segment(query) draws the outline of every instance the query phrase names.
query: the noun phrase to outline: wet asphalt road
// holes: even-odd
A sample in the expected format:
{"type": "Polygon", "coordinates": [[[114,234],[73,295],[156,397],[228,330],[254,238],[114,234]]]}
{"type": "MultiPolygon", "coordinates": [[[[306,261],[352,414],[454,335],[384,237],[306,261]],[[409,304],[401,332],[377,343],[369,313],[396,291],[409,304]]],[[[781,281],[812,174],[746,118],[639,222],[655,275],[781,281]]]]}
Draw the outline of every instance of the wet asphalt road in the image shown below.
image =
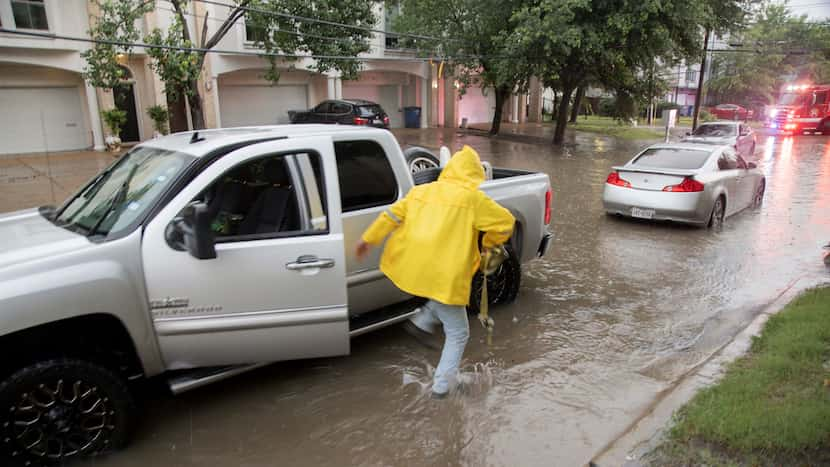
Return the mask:
{"type": "Polygon", "coordinates": [[[157,396],[147,403],[133,444],[124,451],[89,464],[104,466],[430,465],[569,466],[584,464],[627,428],[679,376],[723,345],[796,278],[827,275],[820,261],[820,246],[830,241],[830,137],[759,138],[756,159],[768,177],[764,206],[728,218],[723,232],[605,217],[601,204],[602,185],[611,166],[625,162],[642,144],[582,133],[561,149],[438,131],[400,133],[403,142],[428,146],[470,144],[495,165],[543,171],[550,174],[554,193],[552,230],[556,238],[547,257],[524,266],[522,287],[516,303],[493,310],[497,325],[491,348],[485,346],[483,329],[472,321],[472,338],[466,352],[462,377],[468,384],[467,394],[439,402],[428,399],[430,376],[439,354],[418,345],[395,326],[355,339],[350,357],[281,363],[176,397],[157,396]]]}

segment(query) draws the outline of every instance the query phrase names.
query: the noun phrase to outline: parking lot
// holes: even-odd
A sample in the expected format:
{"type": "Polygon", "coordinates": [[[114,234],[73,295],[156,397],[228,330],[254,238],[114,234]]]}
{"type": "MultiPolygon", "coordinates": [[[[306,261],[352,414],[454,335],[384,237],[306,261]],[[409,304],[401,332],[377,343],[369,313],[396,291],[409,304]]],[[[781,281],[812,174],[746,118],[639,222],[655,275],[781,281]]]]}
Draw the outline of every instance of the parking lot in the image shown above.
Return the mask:
{"type": "MultiPolygon", "coordinates": [[[[95,466],[194,465],[580,465],[590,459],[623,432],[679,377],[721,347],[795,279],[825,275],[819,248],[830,240],[830,138],[818,136],[778,137],[759,136],[755,160],[768,178],[764,205],[727,219],[723,232],[605,217],[601,202],[604,181],[611,167],[625,162],[645,143],[579,133],[562,148],[457,133],[447,129],[397,131],[400,142],[430,147],[470,145],[494,165],[548,172],[554,192],[552,230],[556,237],[547,256],[526,266],[517,302],[492,310],[496,323],[492,347],[485,344],[483,330],[474,321],[462,371],[469,390],[440,403],[429,399],[429,382],[439,353],[422,348],[395,326],[355,339],[350,357],[277,364],[173,398],[159,394],[148,399],[136,439],[125,451],[94,461],[95,466]]],[[[0,211],[58,202],[113,159],[106,153],[75,153],[0,159],[0,211]]]]}

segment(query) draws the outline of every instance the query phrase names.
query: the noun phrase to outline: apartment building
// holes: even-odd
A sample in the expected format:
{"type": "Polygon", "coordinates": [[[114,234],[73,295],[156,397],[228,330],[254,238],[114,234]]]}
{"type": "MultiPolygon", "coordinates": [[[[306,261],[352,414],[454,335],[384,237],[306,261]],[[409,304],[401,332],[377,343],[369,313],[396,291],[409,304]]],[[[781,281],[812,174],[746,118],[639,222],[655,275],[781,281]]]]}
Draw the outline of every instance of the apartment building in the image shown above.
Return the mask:
{"type": "MultiPolygon", "coordinates": [[[[288,123],[288,110],[308,109],[327,99],[358,98],[377,102],[388,112],[392,128],[404,126],[403,109],[409,106],[421,107],[421,126],[457,127],[463,122],[470,124],[490,122],[494,111],[494,94],[485,89],[470,86],[461,97],[455,77],[438,75],[442,64],[415,59],[411,51],[401,50],[396,36],[390,32],[373,34],[371,50],[362,56],[362,69],[357,80],[344,80],[336,70],[325,73],[309,71],[312,58],[278,62],[281,78],[275,85],[264,78],[269,62],[249,53],[257,51],[252,39],[253,32],[242,20],[237,22],[216,48],[222,52],[208,53],[199,85],[207,124],[209,128],[282,123],[288,123]]],[[[100,111],[117,105],[127,112],[127,123],[119,134],[123,142],[143,141],[153,136],[152,122],[146,112],[147,107],[160,103],[171,110],[171,128],[178,132],[192,127],[184,98],[174,102],[165,96],[163,84],[151,69],[149,57],[139,48],[117,58],[124,71],[124,85],[116,90],[93,88],[81,78],[85,63],[80,54],[89,47],[88,43],[50,37],[29,37],[0,32],[0,154],[64,151],[90,148],[103,149],[107,129],[102,126],[100,111]],[[116,101],[114,92],[123,94],[116,101]]],[[[97,12],[95,2],[88,0],[0,0],[0,27],[72,37],[88,37],[89,21],[97,12]]],[[[206,14],[208,33],[228,16],[229,7],[193,1],[188,4],[188,22],[193,37],[200,37],[206,14]]],[[[517,122],[540,120],[541,91],[513,97],[504,105],[505,120],[517,122]]],[[[174,12],[169,2],[157,0],[155,9],[143,17],[138,25],[142,33],[171,24],[174,12]]],[[[384,2],[377,2],[378,29],[387,31],[395,12],[385,10],[384,2]]]]}

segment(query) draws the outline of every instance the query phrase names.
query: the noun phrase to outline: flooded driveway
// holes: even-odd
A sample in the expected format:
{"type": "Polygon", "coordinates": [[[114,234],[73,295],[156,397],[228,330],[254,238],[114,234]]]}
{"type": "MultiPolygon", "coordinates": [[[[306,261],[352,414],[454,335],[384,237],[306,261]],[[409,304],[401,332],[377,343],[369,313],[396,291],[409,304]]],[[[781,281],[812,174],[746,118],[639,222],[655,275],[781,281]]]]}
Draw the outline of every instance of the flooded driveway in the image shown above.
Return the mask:
{"type": "Polygon", "coordinates": [[[764,206],[729,218],[722,232],[605,217],[601,204],[602,186],[611,166],[624,163],[641,144],[585,134],[560,149],[437,131],[399,133],[402,142],[429,146],[470,144],[495,165],[543,171],[550,175],[554,191],[552,228],[556,238],[547,257],[525,266],[519,300],[493,311],[496,324],[492,347],[485,346],[483,329],[472,321],[472,337],[466,352],[462,378],[468,383],[467,394],[436,402],[429,398],[429,384],[438,353],[419,346],[396,326],[355,339],[350,357],[278,364],[176,397],[158,396],[147,402],[135,440],[127,450],[94,462],[96,466],[124,466],[409,465],[573,466],[583,464],[624,431],[678,377],[723,345],[796,278],[824,274],[819,247],[830,240],[830,137],[760,138],[756,158],[768,177],[764,206]]]}

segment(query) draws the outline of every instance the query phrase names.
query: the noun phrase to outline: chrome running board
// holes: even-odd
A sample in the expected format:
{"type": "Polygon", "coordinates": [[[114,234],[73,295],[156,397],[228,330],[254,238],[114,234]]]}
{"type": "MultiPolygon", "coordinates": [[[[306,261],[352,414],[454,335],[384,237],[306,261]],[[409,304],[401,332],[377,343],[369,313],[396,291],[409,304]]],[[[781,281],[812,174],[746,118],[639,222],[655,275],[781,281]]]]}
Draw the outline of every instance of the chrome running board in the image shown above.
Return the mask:
{"type": "Polygon", "coordinates": [[[168,380],[168,384],[171,392],[175,395],[232,377],[247,372],[270,364],[270,362],[252,364],[221,367],[195,369],[176,375],[168,380]]]}

